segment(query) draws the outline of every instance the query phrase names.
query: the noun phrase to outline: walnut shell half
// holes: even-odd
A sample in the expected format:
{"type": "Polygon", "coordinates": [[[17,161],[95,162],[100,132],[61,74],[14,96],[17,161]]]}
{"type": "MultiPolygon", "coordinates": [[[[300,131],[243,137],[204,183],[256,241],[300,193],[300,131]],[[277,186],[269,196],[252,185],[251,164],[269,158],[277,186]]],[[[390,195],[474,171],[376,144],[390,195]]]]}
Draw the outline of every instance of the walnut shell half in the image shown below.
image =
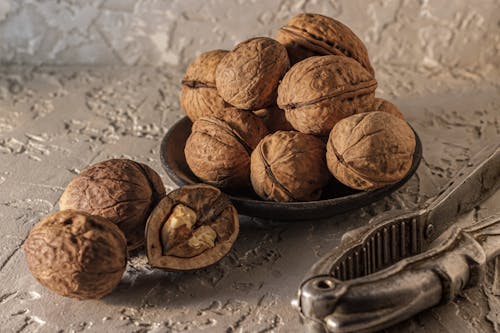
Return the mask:
{"type": "Polygon", "coordinates": [[[276,90],[281,79],[290,66],[287,54],[285,47],[276,41],[270,38],[258,37],[246,41],[239,44],[220,61],[216,71],[216,83],[217,89],[224,100],[238,109],[253,110],[257,110],[275,104],[276,94],[276,90]]]}
{"type": "Polygon", "coordinates": [[[147,223],[146,232],[147,254],[149,262],[152,266],[169,270],[188,270],[199,269],[214,264],[225,256],[230,250],[236,239],[239,232],[239,220],[237,211],[226,196],[219,189],[203,184],[196,184],[182,187],[168,194],[157,206],[153,211],[147,223]]]}
{"type": "Polygon", "coordinates": [[[339,120],[356,113],[369,111],[374,101],[374,93],[378,83],[371,74],[356,61],[350,58],[331,55],[333,56],[311,57],[298,63],[291,68],[284,77],[278,89],[278,106],[286,112],[286,118],[296,130],[308,134],[324,136],[328,135],[333,127],[339,120]]]}
{"type": "Polygon", "coordinates": [[[182,81],[182,87],[180,99],[181,105],[186,114],[193,122],[203,116],[207,116],[216,115],[220,113],[226,104],[217,91],[215,81],[215,73],[217,66],[221,60],[228,52],[224,50],[213,50],[202,54],[193,61],[188,67],[185,75],[182,81]]]}
{"type": "Polygon", "coordinates": [[[369,190],[379,188],[399,181],[406,175],[411,167],[416,143],[414,133],[410,126],[405,121],[386,112],[373,111],[354,115],[344,119],[337,123],[330,134],[327,146],[327,160],[328,168],[339,181],[352,188],[362,190],[369,190]]]}
{"type": "Polygon", "coordinates": [[[89,215],[83,212],[64,210],[47,216],[35,225],[30,232],[24,246],[25,255],[29,268],[33,276],[44,286],[59,295],[81,299],[98,299],[111,292],[120,281],[127,265],[127,245],[125,237],[116,225],[101,217],[89,215]]]}
{"type": "Polygon", "coordinates": [[[325,155],[325,144],[317,137],[293,131],[279,131],[265,137],[259,144],[252,154],[251,159],[251,182],[256,193],[265,200],[273,200],[278,202],[307,201],[318,200],[331,177],[326,166],[325,155]]]}
{"type": "Polygon", "coordinates": [[[370,73],[374,76],[374,71],[370,63],[367,50],[363,43],[354,32],[345,25],[335,19],[318,14],[302,13],[291,18],[278,32],[275,39],[286,46],[292,65],[310,56],[331,55],[338,55],[352,58],[358,62],[370,73]]]}
{"type": "Polygon", "coordinates": [[[250,112],[243,111],[233,108],[229,108],[224,111],[224,116],[220,118],[210,117],[202,117],[193,124],[191,133],[186,142],[185,151],[186,161],[193,173],[204,182],[224,189],[238,189],[250,187],[250,155],[260,140],[269,133],[262,120],[250,112]]]}
{"type": "Polygon", "coordinates": [[[68,209],[78,210],[103,217],[118,225],[127,239],[129,251],[144,244],[144,230],[147,218],[154,207],[165,194],[165,189],[159,175],[147,165],[126,159],[112,159],[89,166],[69,183],[60,199],[59,203],[61,210],[68,209]]]}

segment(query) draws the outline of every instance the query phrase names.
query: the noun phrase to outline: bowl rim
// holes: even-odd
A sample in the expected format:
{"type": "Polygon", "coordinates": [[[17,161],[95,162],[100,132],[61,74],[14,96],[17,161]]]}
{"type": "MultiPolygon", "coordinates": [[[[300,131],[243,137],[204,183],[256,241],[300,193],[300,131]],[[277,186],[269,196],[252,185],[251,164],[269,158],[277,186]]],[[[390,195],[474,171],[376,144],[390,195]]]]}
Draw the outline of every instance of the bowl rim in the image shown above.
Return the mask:
{"type": "MultiPolygon", "coordinates": [[[[368,199],[373,197],[376,199],[368,201],[371,203],[379,199],[377,198],[385,193],[392,193],[406,183],[415,173],[419,165],[422,158],[422,143],[415,129],[409,124],[415,135],[416,144],[412,164],[408,172],[400,181],[374,190],[362,191],[344,196],[333,198],[303,202],[280,202],[261,200],[232,195],[225,192],[233,202],[242,203],[250,205],[260,205],[263,209],[268,208],[274,209],[279,208],[295,210],[310,209],[319,209],[322,207],[327,207],[341,204],[345,202],[349,203],[355,200],[360,200],[364,198],[368,199]]],[[[189,117],[185,116],[173,124],[167,131],[162,140],[160,147],[160,160],[163,167],[169,177],[176,185],[181,186],[192,184],[196,184],[196,182],[187,182],[177,174],[167,161],[166,156],[167,146],[173,134],[177,128],[187,122],[192,123],[189,117]]]]}

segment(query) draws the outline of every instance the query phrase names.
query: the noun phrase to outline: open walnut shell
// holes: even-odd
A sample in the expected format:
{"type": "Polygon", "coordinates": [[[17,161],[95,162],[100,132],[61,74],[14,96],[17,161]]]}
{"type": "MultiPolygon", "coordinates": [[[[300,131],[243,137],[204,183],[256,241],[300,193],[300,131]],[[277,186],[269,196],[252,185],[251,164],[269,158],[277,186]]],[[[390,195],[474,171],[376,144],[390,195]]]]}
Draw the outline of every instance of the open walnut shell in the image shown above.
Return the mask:
{"type": "Polygon", "coordinates": [[[406,175],[411,167],[416,143],[414,133],[410,126],[405,121],[386,112],[375,111],[357,114],[342,120],[332,129],[327,146],[327,160],[328,168],[339,181],[352,188],[362,190],[370,190],[382,187],[399,181],[406,175]]]}
{"type": "Polygon", "coordinates": [[[61,210],[70,209],[83,211],[93,215],[101,216],[118,225],[127,239],[128,249],[132,250],[144,244],[144,228],[149,214],[154,207],[165,194],[165,189],[159,175],[147,165],[127,159],[112,159],[97,163],[86,168],[68,184],[60,199],[59,204],[61,210]]]}
{"type": "Polygon", "coordinates": [[[371,109],[373,111],[377,111],[386,112],[403,120],[405,120],[405,118],[401,111],[397,108],[397,106],[390,102],[384,99],[380,98],[374,98],[374,103],[371,109]]]}
{"type": "Polygon", "coordinates": [[[168,194],[157,206],[153,211],[147,222],[146,233],[147,254],[149,262],[152,266],[169,270],[190,270],[203,268],[215,263],[224,257],[230,250],[236,239],[239,232],[239,220],[237,211],[226,196],[219,189],[203,184],[182,187],[168,194]]]}
{"type": "Polygon", "coordinates": [[[29,269],[33,275],[43,286],[60,295],[80,299],[98,299],[111,292],[120,281],[126,268],[127,260],[127,245],[125,237],[116,225],[101,217],[89,215],[83,212],[64,210],[45,217],[32,228],[24,245],[25,254],[29,269]]]}
{"type": "Polygon", "coordinates": [[[250,187],[250,155],[260,140],[269,133],[263,122],[251,112],[242,111],[234,108],[227,108],[224,112],[224,116],[219,118],[211,117],[203,117],[194,122],[191,133],[186,142],[185,151],[186,162],[195,175],[204,182],[224,189],[239,189],[250,187]]]}
{"type": "Polygon", "coordinates": [[[374,71],[370,63],[367,50],[362,41],[345,25],[335,19],[318,14],[302,13],[295,16],[288,21],[286,25],[279,30],[276,36],[276,40],[285,45],[292,65],[308,57],[326,55],[338,55],[352,58],[358,62],[370,73],[374,76],[374,71]]]}
{"type": "Polygon", "coordinates": [[[216,85],[219,93],[226,102],[239,109],[250,110],[257,110],[275,104],[276,96],[276,90],[281,79],[290,66],[287,53],[285,47],[273,39],[264,37],[258,37],[243,42],[239,44],[220,61],[216,71],[216,85]]]}
{"type": "Polygon", "coordinates": [[[192,62],[188,67],[185,75],[182,81],[182,87],[180,99],[181,105],[186,114],[193,122],[203,116],[218,115],[224,108],[226,104],[217,91],[215,81],[215,73],[217,66],[221,60],[228,52],[224,50],[215,50],[203,53],[192,62]]]}
{"type": "Polygon", "coordinates": [[[374,93],[377,86],[377,82],[372,75],[357,62],[350,57],[333,56],[311,57],[298,63],[291,68],[284,77],[278,89],[278,106],[286,112],[286,118],[296,130],[303,133],[324,136],[328,135],[333,127],[339,120],[356,113],[370,111],[374,101],[374,93]]]}
{"type": "Polygon", "coordinates": [[[279,131],[265,137],[259,144],[252,154],[251,161],[251,179],[254,190],[261,198],[278,202],[307,201],[318,200],[331,177],[326,166],[325,155],[325,144],[317,137],[293,131],[279,131]]]}

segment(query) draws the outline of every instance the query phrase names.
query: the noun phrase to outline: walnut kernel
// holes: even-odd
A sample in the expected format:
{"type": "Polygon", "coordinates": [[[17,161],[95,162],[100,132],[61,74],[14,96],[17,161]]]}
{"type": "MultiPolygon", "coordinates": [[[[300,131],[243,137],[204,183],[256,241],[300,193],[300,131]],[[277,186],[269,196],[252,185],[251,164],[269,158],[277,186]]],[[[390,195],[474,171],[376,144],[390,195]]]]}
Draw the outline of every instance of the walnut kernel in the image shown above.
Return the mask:
{"type": "Polygon", "coordinates": [[[182,187],[168,194],[156,207],[148,220],[146,229],[147,251],[148,258],[151,265],[169,270],[188,270],[202,268],[214,264],[227,254],[235,241],[239,230],[239,223],[237,211],[226,196],[217,188],[203,184],[199,184],[182,187]]]}

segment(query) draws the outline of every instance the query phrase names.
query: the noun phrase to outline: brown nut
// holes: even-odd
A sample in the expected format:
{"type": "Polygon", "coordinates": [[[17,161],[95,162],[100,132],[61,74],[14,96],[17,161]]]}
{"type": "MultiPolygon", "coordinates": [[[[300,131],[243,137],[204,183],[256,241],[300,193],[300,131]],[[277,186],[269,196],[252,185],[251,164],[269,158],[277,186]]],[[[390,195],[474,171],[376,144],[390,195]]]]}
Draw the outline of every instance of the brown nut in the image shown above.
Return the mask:
{"type": "Polygon", "coordinates": [[[149,262],[152,266],[169,270],[188,270],[199,269],[214,264],[225,256],[230,250],[237,237],[239,230],[239,221],[237,211],[226,196],[219,189],[203,184],[196,184],[182,187],[168,194],[157,206],[153,211],[147,223],[146,232],[147,254],[149,262]]]}
{"type": "Polygon", "coordinates": [[[60,295],[80,299],[98,299],[111,292],[120,281],[127,265],[127,246],[125,237],[116,225],[101,217],[89,215],[83,212],[64,210],[47,216],[35,225],[30,232],[24,246],[25,254],[29,269],[33,275],[43,286],[60,295]]]}
{"type": "Polygon", "coordinates": [[[68,209],[78,210],[103,217],[118,225],[127,239],[128,249],[132,250],[144,244],[144,230],[147,218],[154,207],[165,194],[165,189],[159,175],[145,164],[126,159],[112,159],[89,166],[69,183],[60,199],[59,203],[61,210],[68,209]]]}
{"type": "Polygon", "coordinates": [[[307,201],[318,200],[331,177],[326,166],[325,155],[325,144],[317,137],[293,131],[279,131],[265,137],[259,144],[252,154],[251,159],[251,179],[254,190],[260,197],[266,200],[273,200],[278,202],[307,201]]]}
{"type": "Polygon", "coordinates": [[[228,52],[224,50],[213,50],[202,54],[193,61],[188,67],[185,75],[182,81],[182,89],[180,99],[181,106],[187,115],[193,122],[203,116],[218,115],[226,105],[224,101],[217,91],[215,81],[215,73],[217,66],[221,60],[228,52]]]}
{"type": "Polygon", "coordinates": [[[292,65],[308,57],[326,55],[338,55],[352,58],[358,62],[370,73],[374,76],[374,71],[370,63],[367,50],[364,44],[352,30],[342,23],[332,18],[318,14],[302,13],[291,18],[278,32],[276,36],[276,40],[285,45],[292,65]]]}
{"type": "Polygon", "coordinates": [[[377,111],[386,112],[403,120],[405,120],[405,118],[401,111],[392,103],[384,99],[380,98],[374,98],[374,103],[371,109],[373,111],[377,111]]]}
{"type": "Polygon", "coordinates": [[[379,188],[399,181],[407,174],[411,166],[416,143],[414,132],[406,122],[388,113],[375,111],[366,113],[357,114],[342,120],[334,127],[329,137],[327,148],[327,160],[328,168],[339,181],[352,188],[362,190],[369,190],[379,188]]]}
{"type": "Polygon", "coordinates": [[[270,133],[273,133],[279,130],[288,131],[293,129],[292,125],[288,121],[285,116],[285,112],[276,106],[272,106],[267,108],[261,109],[253,112],[256,116],[263,120],[263,121],[270,133]]]}
{"type": "Polygon", "coordinates": [[[186,161],[192,172],[202,181],[221,188],[230,189],[238,189],[250,187],[249,173],[250,169],[250,154],[260,141],[268,132],[262,121],[252,113],[230,108],[224,110],[224,116],[220,118],[210,117],[202,117],[193,124],[191,133],[186,143],[185,150],[186,161]]]}
{"type": "Polygon", "coordinates": [[[286,118],[296,130],[304,133],[323,136],[328,135],[332,128],[339,120],[356,113],[369,111],[374,102],[374,92],[377,86],[377,82],[372,75],[353,59],[339,56],[323,56],[321,57],[310,57],[293,66],[284,77],[278,89],[278,106],[286,112],[286,118]]]}
{"type": "Polygon", "coordinates": [[[239,109],[252,110],[257,110],[275,104],[276,96],[276,90],[281,79],[290,66],[286,50],[283,45],[270,38],[261,37],[248,40],[239,44],[220,61],[216,71],[216,85],[219,93],[225,101],[239,109]]]}

